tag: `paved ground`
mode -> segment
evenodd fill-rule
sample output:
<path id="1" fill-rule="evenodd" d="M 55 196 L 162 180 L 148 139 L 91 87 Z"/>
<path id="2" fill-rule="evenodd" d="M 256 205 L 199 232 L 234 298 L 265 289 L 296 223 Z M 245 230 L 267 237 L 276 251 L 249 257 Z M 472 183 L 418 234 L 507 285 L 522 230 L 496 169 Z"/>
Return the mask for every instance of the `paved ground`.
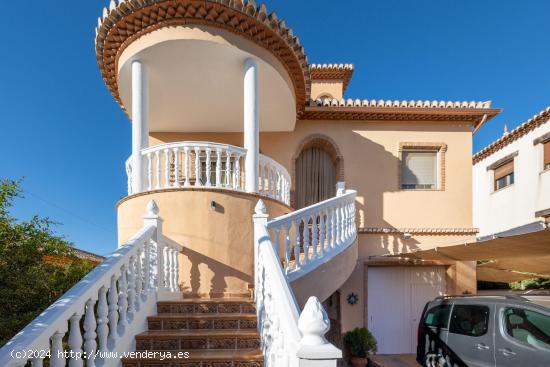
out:
<path id="1" fill-rule="evenodd" d="M 416 356 L 412 354 L 402 354 L 398 355 L 384 355 L 368 356 L 377 366 L 382 367 L 417 367 L 421 366 L 416 362 Z"/>

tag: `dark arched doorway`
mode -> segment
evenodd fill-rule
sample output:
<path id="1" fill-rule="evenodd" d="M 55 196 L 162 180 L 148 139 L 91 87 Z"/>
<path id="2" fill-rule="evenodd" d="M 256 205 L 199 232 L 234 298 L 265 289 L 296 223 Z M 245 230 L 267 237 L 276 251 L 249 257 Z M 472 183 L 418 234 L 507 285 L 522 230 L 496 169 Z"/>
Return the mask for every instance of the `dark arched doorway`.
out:
<path id="1" fill-rule="evenodd" d="M 295 205 L 296 209 L 302 208 L 319 202 L 335 196 L 337 179 L 337 162 L 333 154 L 329 152 L 322 146 L 315 144 L 304 147 L 296 159 L 295 166 Z"/>

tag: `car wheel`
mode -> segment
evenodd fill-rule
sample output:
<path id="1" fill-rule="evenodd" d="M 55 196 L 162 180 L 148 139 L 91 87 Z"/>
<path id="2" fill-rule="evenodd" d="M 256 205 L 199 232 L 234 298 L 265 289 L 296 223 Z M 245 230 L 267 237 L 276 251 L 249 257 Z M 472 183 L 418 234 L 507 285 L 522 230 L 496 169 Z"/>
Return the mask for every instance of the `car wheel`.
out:
<path id="1" fill-rule="evenodd" d="M 425 360 L 424 367 L 449 367 L 446 360 L 445 359 L 442 355 L 433 353 L 428 353 L 425 358 Z"/>

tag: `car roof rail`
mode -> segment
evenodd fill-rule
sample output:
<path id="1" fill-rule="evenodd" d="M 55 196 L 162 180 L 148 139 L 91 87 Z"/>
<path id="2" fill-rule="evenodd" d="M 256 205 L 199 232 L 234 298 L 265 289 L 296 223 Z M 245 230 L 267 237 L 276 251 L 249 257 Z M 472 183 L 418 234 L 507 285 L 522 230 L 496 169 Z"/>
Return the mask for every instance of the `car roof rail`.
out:
<path id="1" fill-rule="evenodd" d="M 529 302 L 529 299 L 526 298 L 522 296 L 513 294 L 508 294 L 504 296 L 506 297 L 504 298 L 515 300 L 521 301 L 525 301 Z"/>

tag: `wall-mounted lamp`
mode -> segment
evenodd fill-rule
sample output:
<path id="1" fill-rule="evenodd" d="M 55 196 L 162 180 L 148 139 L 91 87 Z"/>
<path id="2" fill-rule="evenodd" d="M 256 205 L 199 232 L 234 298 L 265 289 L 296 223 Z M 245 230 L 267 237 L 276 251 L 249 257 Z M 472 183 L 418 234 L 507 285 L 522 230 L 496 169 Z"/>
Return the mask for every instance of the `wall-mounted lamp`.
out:
<path id="1" fill-rule="evenodd" d="M 212 210 L 216 210 L 217 206 L 216 202 L 215 201 L 211 201 L 210 206 L 210 207 Z"/>
<path id="2" fill-rule="evenodd" d="M 407 232 L 405 233 L 403 233 L 403 239 L 408 240 L 410 240 L 412 238 L 412 234 Z"/>

